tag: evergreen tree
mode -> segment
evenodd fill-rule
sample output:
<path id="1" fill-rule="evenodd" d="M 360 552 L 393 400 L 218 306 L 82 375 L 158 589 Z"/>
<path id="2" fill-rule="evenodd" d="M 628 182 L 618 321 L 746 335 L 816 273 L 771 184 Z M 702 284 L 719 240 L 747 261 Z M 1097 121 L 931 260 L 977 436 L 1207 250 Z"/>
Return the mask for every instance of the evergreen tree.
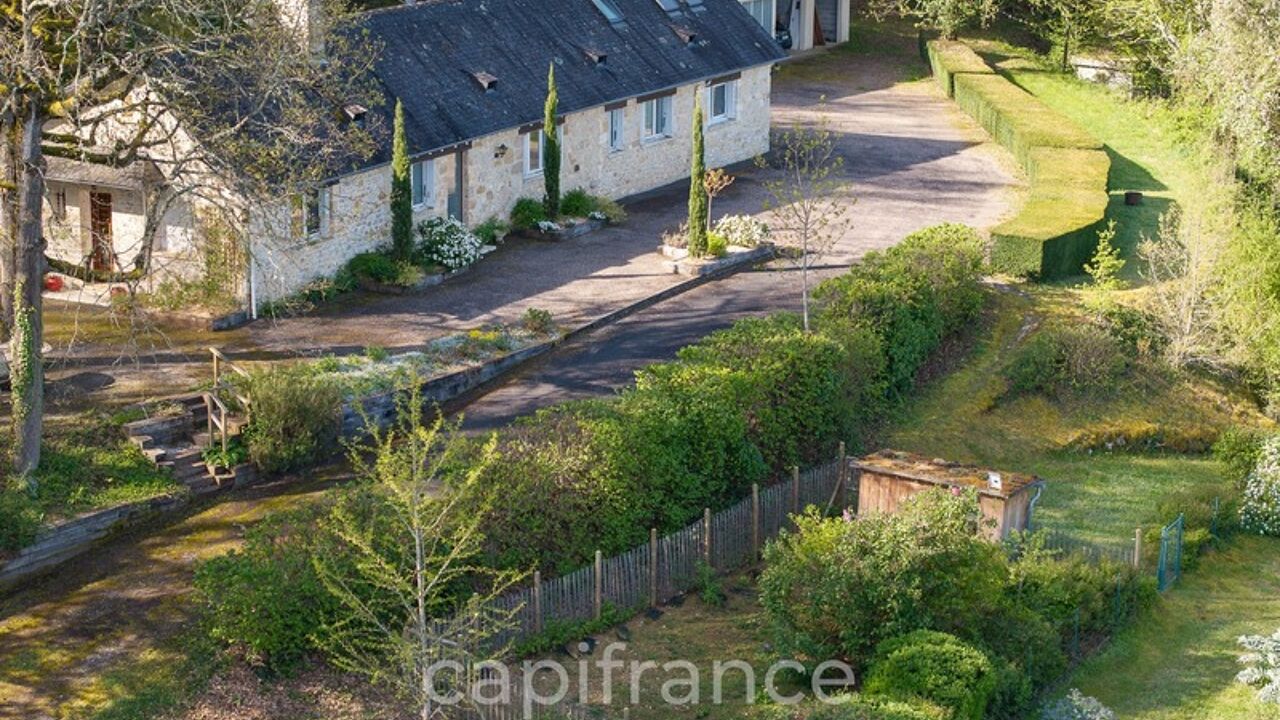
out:
<path id="1" fill-rule="evenodd" d="M 553 220 L 558 217 L 560 212 L 560 176 L 561 154 L 557 123 L 558 105 L 558 92 L 555 79 L 554 64 L 549 69 L 547 95 L 545 107 L 544 122 L 543 172 L 545 189 L 544 205 L 547 218 Z"/>
<path id="2" fill-rule="evenodd" d="M 412 229 L 412 191 L 409 153 L 405 130 L 404 115 L 402 103 L 398 99 L 395 108 L 393 138 L 391 207 L 392 223 L 392 246 L 394 256 L 400 260 L 407 260 L 412 253 L 413 242 Z"/>
<path id="3" fill-rule="evenodd" d="M 693 118 L 693 131 L 688 218 L 688 253 L 694 257 L 702 257 L 707 253 L 708 239 L 708 198 L 706 186 L 705 144 L 704 135 L 704 116 L 700 97 L 696 96 Z"/>

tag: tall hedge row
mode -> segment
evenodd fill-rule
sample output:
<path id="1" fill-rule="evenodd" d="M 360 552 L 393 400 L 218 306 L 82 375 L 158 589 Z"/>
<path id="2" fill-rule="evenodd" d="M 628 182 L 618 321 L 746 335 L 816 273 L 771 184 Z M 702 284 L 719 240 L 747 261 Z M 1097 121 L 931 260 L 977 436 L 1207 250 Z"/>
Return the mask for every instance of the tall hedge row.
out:
<path id="1" fill-rule="evenodd" d="M 916 372 L 946 335 L 968 324 L 980 309 L 982 264 L 979 237 L 968 227 L 949 225 L 921 231 L 885 253 L 873 253 L 860 266 L 820 287 L 818 331 L 806 334 L 796 316 L 789 314 L 743 320 L 682 350 L 675 360 L 638 371 L 636 385 L 611 399 L 571 402 L 543 411 L 502 434 L 498 460 L 489 468 L 486 480 L 504 488 L 504 501 L 485 530 L 495 565 L 564 572 L 588 563 L 597 549 L 611 555 L 644 542 L 651 527 L 667 533 L 685 526 L 707 507 L 722 508 L 745 496 L 753 483 L 833 457 L 840 441 L 855 445 L 914 381 Z"/>
<path id="2" fill-rule="evenodd" d="M 1101 144 L 1086 131 L 985 65 L 986 73 L 974 63 L 982 59 L 961 43 L 934 41 L 928 48 L 936 79 L 961 108 L 976 119 L 993 137 L 1013 154 L 1031 179 L 1031 195 L 1017 216 L 992 229 L 992 264 L 996 270 L 1019 276 L 1053 278 L 1078 274 L 1093 253 L 1109 200 L 1107 189 L 1110 161 Z"/>

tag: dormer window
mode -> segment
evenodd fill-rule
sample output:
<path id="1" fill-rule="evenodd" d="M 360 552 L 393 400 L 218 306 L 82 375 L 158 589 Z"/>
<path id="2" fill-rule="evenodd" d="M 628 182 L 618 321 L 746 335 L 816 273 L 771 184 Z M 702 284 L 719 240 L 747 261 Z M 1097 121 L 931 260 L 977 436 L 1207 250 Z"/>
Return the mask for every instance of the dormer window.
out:
<path id="1" fill-rule="evenodd" d="M 592 0 L 597 8 L 605 17 L 611 23 L 619 23 L 623 21 L 623 15 L 613 0 Z"/>
<path id="2" fill-rule="evenodd" d="M 473 78 L 485 92 L 489 92 L 495 89 L 498 81 L 497 77 L 487 72 L 481 71 L 476 71 L 471 74 Z"/>

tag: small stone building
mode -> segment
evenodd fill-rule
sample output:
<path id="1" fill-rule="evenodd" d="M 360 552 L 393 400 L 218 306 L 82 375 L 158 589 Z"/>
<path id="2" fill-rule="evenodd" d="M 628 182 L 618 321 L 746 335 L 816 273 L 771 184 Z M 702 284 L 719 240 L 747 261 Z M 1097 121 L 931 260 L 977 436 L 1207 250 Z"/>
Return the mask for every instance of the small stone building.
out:
<path id="1" fill-rule="evenodd" d="M 977 491 L 983 515 L 996 524 L 987 531 L 992 540 L 1003 540 L 1013 532 L 1026 530 L 1029 526 L 1034 505 L 1043 487 L 1043 480 L 1031 475 L 1003 472 L 892 450 L 885 450 L 866 457 L 855 463 L 860 476 L 858 503 L 859 515 L 872 512 L 894 513 L 905 498 L 931 488 L 972 489 Z"/>

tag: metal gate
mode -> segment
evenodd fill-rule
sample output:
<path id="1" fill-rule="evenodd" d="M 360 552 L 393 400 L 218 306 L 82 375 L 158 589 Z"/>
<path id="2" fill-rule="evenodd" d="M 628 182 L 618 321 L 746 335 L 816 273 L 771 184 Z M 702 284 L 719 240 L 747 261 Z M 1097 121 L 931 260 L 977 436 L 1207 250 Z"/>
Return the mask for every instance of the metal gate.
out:
<path id="1" fill-rule="evenodd" d="M 1182 557 L 1185 516 L 1180 514 L 1177 519 L 1162 529 L 1158 573 L 1158 588 L 1160 592 L 1164 592 L 1180 578 L 1182 570 Z"/>

